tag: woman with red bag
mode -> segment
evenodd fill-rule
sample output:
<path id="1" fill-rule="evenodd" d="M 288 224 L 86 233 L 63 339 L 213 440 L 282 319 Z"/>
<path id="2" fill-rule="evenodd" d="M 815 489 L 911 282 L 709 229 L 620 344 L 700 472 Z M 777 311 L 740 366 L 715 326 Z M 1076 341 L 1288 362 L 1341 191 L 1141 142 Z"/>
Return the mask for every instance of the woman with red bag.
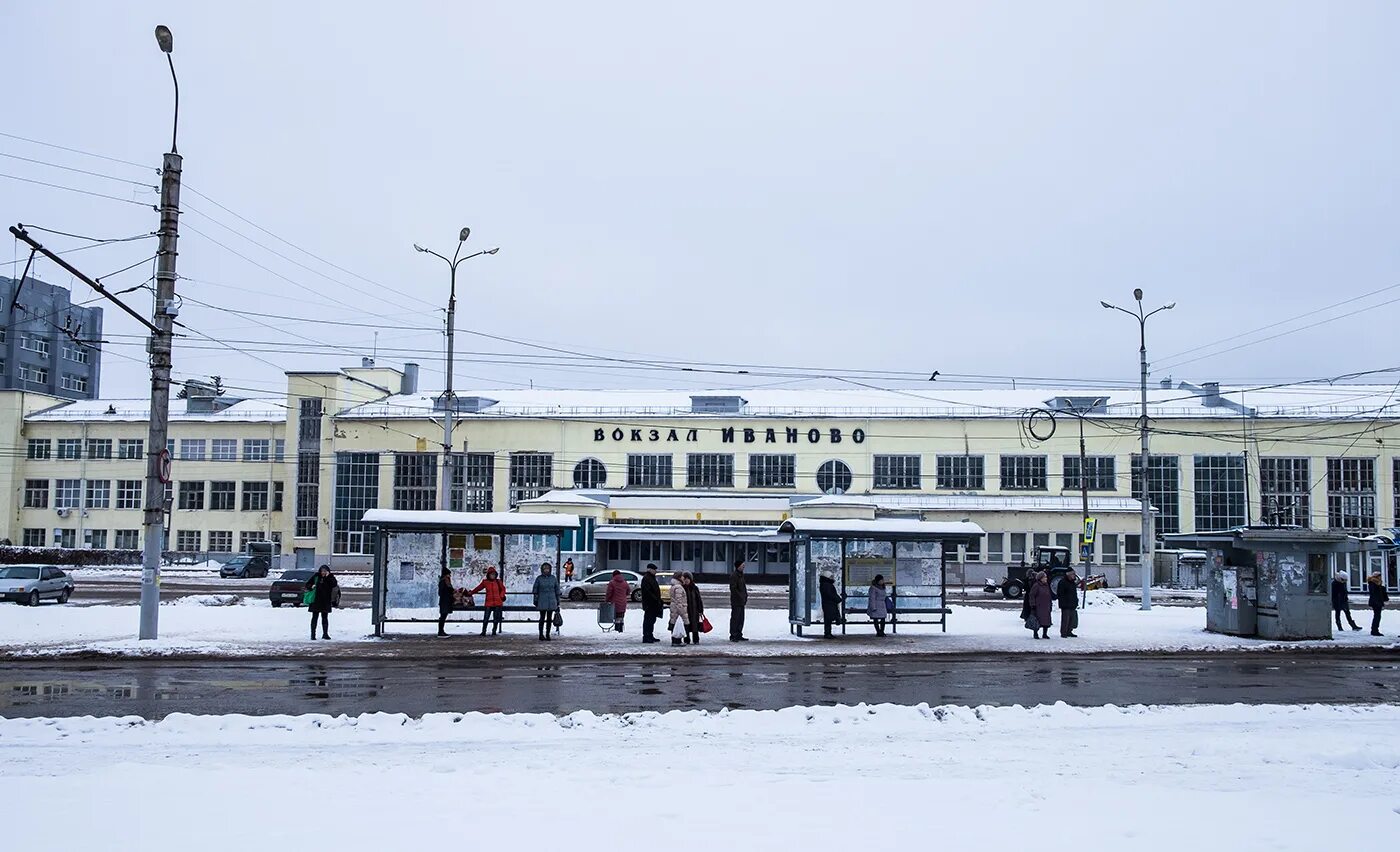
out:
<path id="1" fill-rule="evenodd" d="M 686 572 L 684 576 L 687 602 L 687 635 L 684 642 L 698 645 L 702 626 L 706 621 L 703 612 L 703 601 L 698 585 L 690 572 Z"/>
<path id="2" fill-rule="evenodd" d="M 486 636 L 487 626 L 491 625 L 491 635 L 496 636 L 500 631 L 503 618 L 503 609 L 506 593 L 505 584 L 498 578 L 495 567 L 488 567 L 485 579 L 467 594 L 474 594 L 479 591 L 485 591 L 485 602 L 483 611 L 482 636 Z"/>

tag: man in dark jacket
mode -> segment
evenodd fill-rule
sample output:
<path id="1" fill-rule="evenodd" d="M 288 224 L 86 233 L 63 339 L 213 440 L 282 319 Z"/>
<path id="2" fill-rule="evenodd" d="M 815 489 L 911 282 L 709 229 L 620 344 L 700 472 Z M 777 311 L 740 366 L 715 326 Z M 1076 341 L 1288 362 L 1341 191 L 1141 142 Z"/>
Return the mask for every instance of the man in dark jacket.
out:
<path id="1" fill-rule="evenodd" d="M 823 572 L 819 580 L 819 589 L 823 615 L 824 636 L 828 638 L 832 637 L 832 625 L 841 623 L 841 605 L 842 597 L 837 589 L 833 578 Z"/>
<path id="2" fill-rule="evenodd" d="M 1056 595 L 1061 613 L 1060 633 L 1062 638 L 1077 638 L 1077 634 L 1073 632 L 1078 626 L 1078 579 L 1076 574 L 1072 569 L 1061 578 L 1056 590 Z"/>
<path id="3" fill-rule="evenodd" d="M 1355 623 L 1350 610 L 1347 575 L 1345 571 L 1338 571 L 1333 576 L 1330 587 L 1331 605 L 1334 612 L 1336 627 L 1339 631 L 1343 629 L 1342 617 L 1344 613 L 1353 631 L 1358 631 L 1362 628 Z"/>
<path id="4" fill-rule="evenodd" d="M 656 575 L 657 566 L 649 562 L 644 571 L 640 584 L 641 602 L 644 616 L 643 623 L 643 643 L 655 643 L 661 641 L 654 636 L 654 628 L 656 621 L 660 618 L 664 611 L 660 588 Z"/>
<path id="5" fill-rule="evenodd" d="M 1371 636 L 1381 636 L 1380 627 L 1382 612 L 1385 604 L 1389 599 L 1388 592 L 1379 573 L 1374 573 L 1368 577 L 1368 604 L 1374 613 L 1371 628 Z"/>
<path id="6" fill-rule="evenodd" d="M 731 605 L 730 628 L 730 641 L 749 641 L 743 635 L 743 630 L 745 615 L 745 609 L 748 597 L 746 582 L 744 573 L 745 561 L 741 558 L 735 560 L 733 571 L 730 578 L 730 601 Z"/>

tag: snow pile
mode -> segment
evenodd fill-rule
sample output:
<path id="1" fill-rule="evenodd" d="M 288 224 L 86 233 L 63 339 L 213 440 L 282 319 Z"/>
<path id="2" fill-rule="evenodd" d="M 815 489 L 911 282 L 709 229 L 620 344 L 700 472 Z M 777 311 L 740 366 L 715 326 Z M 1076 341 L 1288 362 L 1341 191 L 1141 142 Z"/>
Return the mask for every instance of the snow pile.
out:
<path id="1" fill-rule="evenodd" d="M 161 604 L 167 606 L 209 606 L 214 607 L 237 606 L 244 604 L 244 599 L 241 595 L 233 594 L 205 594 L 201 595 L 190 595 Z"/>
<path id="2" fill-rule="evenodd" d="M 352 850 L 436 848 L 460 828 L 472 849 L 505 848 L 522 838 L 574 852 L 626 852 L 675 846 L 662 836 L 672 825 L 740 852 L 776 848 L 865 848 L 874 829 L 886 844 L 921 844 L 974 852 L 1028 847 L 1053 852 L 1130 849 L 1136 852 L 1230 849 L 1301 850 L 1371 848 L 1400 805 L 1393 781 L 1400 759 L 1392 734 L 1400 725 L 1400 707 L 1071 707 L 1060 705 L 1029 708 L 868 706 L 601 715 L 440 713 L 414 719 L 388 713 L 357 716 L 171 716 L 157 723 L 128 718 L 0 720 L 0 800 L 21 803 L 28 813 L 60 813 L 81 801 L 83 818 L 66 821 L 59 832 L 44 820 L 16 819 L 6 828 L 7 843 L 17 849 L 187 850 L 195 836 L 201 852 L 246 852 L 247 848 Z M 228 810 L 227 790 L 279 791 L 295 804 L 307 793 L 325 805 L 317 818 L 270 819 L 256 810 Z M 599 796 L 617 804 L 614 813 L 597 812 Z M 140 807 L 157 790 L 158 808 Z"/>
<path id="3" fill-rule="evenodd" d="M 1127 608 L 1133 609 L 1137 608 L 1106 589 L 1093 589 L 1085 592 L 1084 608 L 1093 608 L 1097 609 L 1110 608 L 1122 609 Z"/>

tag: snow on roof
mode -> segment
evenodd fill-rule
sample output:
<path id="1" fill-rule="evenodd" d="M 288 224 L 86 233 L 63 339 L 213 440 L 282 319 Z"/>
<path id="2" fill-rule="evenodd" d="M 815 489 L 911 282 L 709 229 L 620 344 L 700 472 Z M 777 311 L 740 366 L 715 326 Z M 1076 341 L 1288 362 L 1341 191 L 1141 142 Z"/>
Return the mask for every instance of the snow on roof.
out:
<path id="1" fill-rule="evenodd" d="M 983 536 L 984 531 L 978 524 L 970 522 L 927 521 L 896 519 L 861 520 L 855 519 L 822 519 L 792 518 L 783 522 L 779 528 L 780 532 L 818 535 L 822 534 L 879 535 L 963 538 Z"/>
<path id="2" fill-rule="evenodd" d="M 25 422 L 147 422 L 149 418 L 150 399 L 100 399 L 78 401 L 26 415 Z M 189 413 L 182 410 L 183 402 L 172 399 L 172 409 L 169 416 L 170 422 L 285 422 L 287 418 L 286 399 L 274 398 L 240 400 L 222 411 Z"/>
<path id="3" fill-rule="evenodd" d="M 363 515 L 363 523 L 376 525 L 483 529 L 493 528 L 546 531 L 577 528 L 581 520 L 575 515 L 548 513 L 483 512 L 413 511 L 382 509 L 370 509 Z"/>
<path id="4" fill-rule="evenodd" d="M 560 504 L 579 505 L 595 507 L 601 505 L 607 505 L 609 501 L 606 493 L 565 489 L 553 489 L 538 497 L 527 500 L 519 501 L 518 506 L 524 506 L 542 504 Z"/>
<path id="5" fill-rule="evenodd" d="M 1096 417 L 1135 419 L 1140 416 L 1140 391 L 1136 386 L 1105 389 L 972 389 L 940 387 L 935 383 L 917 390 L 748 388 L 723 390 L 594 390 L 484 389 L 456 391 L 458 397 L 483 396 L 498 402 L 476 413 L 461 412 L 462 418 L 675 417 L 722 419 L 773 417 L 1018 417 L 1027 409 L 1041 408 L 1056 397 L 1102 396 L 1108 400 L 1106 413 Z M 1265 390 L 1221 386 L 1217 397 L 1201 389 L 1149 387 L 1149 416 L 1162 418 L 1239 417 L 1241 403 L 1263 417 L 1372 417 L 1378 415 L 1400 417 L 1400 396 L 1391 385 L 1309 384 Z M 353 407 L 338 416 L 349 419 L 421 418 L 432 415 L 434 398 L 441 393 L 422 392 L 410 395 L 398 395 Z M 692 412 L 692 396 L 742 396 L 747 402 L 739 413 Z"/>
<path id="6" fill-rule="evenodd" d="M 612 495 L 608 503 L 610 509 L 637 510 L 740 510 L 763 511 L 786 511 L 790 505 L 790 497 L 786 495 L 757 497 L 687 492 L 683 494 L 659 496 Z"/>
<path id="7" fill-rule="evenodd" d="M 844 494 L 830 494 L 804 499 L 802 495 L 793 495 L 792 500 L 793 505 L 842 507 L 855 506 L 876 506 L 875 500 L 867 496 Z"/>
<path id="8" fill-rule="evenodd" d="M 776 539 L 787 540 L 788 535 L 775 528 L 750 527 L 746 528 L 723 528 L 683 525 L 652 526 L 627 524 L 602 524 L 595 528 L 595 537 L 600 540 L 621 539 L 632 540 L 679 541 L 703 539 L 718 539 L 742 541 L 766 541 Z"/>
<path id="9" fill-rule="evenodd" d="M 1081 512 L 1082 504 L 1080 496 L 951 494 L 908 494 L 904 495 L 875 495 L 867 499 L 879 507 L 931 510 L 966 511 L 1052 512 Z M 1107 513 L 1125 512 L 1136 514 L 1142 512 L 1140 503 L 1136 498 L 1122 497 L 1091 497 L 1089 501 L 1090 512 Z"/>

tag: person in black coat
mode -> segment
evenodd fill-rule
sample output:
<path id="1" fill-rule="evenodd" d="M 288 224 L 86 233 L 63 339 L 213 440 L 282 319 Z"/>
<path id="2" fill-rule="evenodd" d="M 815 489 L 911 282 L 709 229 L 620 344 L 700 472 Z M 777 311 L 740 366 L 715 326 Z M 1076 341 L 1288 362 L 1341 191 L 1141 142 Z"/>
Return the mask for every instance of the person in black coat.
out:
<path id="1" fill-rule="evenodd" d="M 826 574 L 822 574 L 819 579 L 819 590 L 823 613 L 824 636 L 829 639 L 832 635 L 832 625 L 841 623 L 841 603 L 843 598 L 837 589 L 833 578 Z"/>
<path id="2" fill-rule="evenodd" d="M 656 577 L 657 566 L 649 562 L 644 571 L 640 584 L 641 601 L 643 612 L 643 643 L 656 643 L 661 641 L 654 636 L 654 626 L 663 613 L 664 609 L 659 583 Z"/>
<path id="3" fill-rule="evenodd" d="M 743 635 L 743 631 L 745 616 L 745 609 L 748 598 L 746 579 L 744 573 L 745 561 L 741 558 L 735 560 L 733 571 L 730 578 L 730 601 L 731 605 L 730 628 L 730 641 L 749 641 Z"/>
<path id="4" fill-rule="evenodd" d="M 316 640 L 316 622 L 319 614 L 321 625 L 322 639 L 329 639 L 328 630 L 328 617 L 339 596 L 338 582 L 327 565 L 322 565 L 316 574 L 307 580 L 305 588 L 313 591 L 313 598 L 308 608 L 311 614 L 311 639 Z"/>
<path id="5" fill-rule="evenodd" d="M 1368 604 L 1373 612 L 1373 616 L 1371 628 L 1371 636 L 1382 636 L 1380 626 L 1383 609 L 1390 596 L 1383 583 L 1380 573 L 1374 573 L 1368 577 Z"/>
<path id="6" fill-rule="evenodd" d="M 685 586 L 688 606 L 685 643 L 698 645 L 700 640 L 701 626 L 703 619 L 703 600 L 698 586 L 690 572 L 686 572 L 685 576 L 690 580 Z"/>
<path id="7" fill-rule="evenodd" d="M 451 573 L 449 568 L 443 567 L 437 588 L 439 613 L 438 628 L 438 636 L 447 636 L 445 629 L 446 618 L 452 613 L 454 606 L 454 591 L 451 581 Z"/>
<path id="8" fill-rule="evenodd" d="M 1061 615 L 1060 633 L 1062 638 L 1077 638 L 1077 634 L 1073 632 L 1078 626 L 1078 578 L 1075 571 L 1071 570 L 1061 578 L 1056 590 L 1056 595 Z"/>
<path id="9" fill-rule="evenodd" d="M 1344 613 L 1352 630 L 1358 631 L 1362 628 L 1354 621 L 1350 610 L 1347 578 L 1347 574 L 1343 571 L 1338 571 L 1333 576 L 1330 587 L 1331 605 L 1335 616 L 1336 627 L 1339 631 L 1343 629 L 1341 621 Z"/>

